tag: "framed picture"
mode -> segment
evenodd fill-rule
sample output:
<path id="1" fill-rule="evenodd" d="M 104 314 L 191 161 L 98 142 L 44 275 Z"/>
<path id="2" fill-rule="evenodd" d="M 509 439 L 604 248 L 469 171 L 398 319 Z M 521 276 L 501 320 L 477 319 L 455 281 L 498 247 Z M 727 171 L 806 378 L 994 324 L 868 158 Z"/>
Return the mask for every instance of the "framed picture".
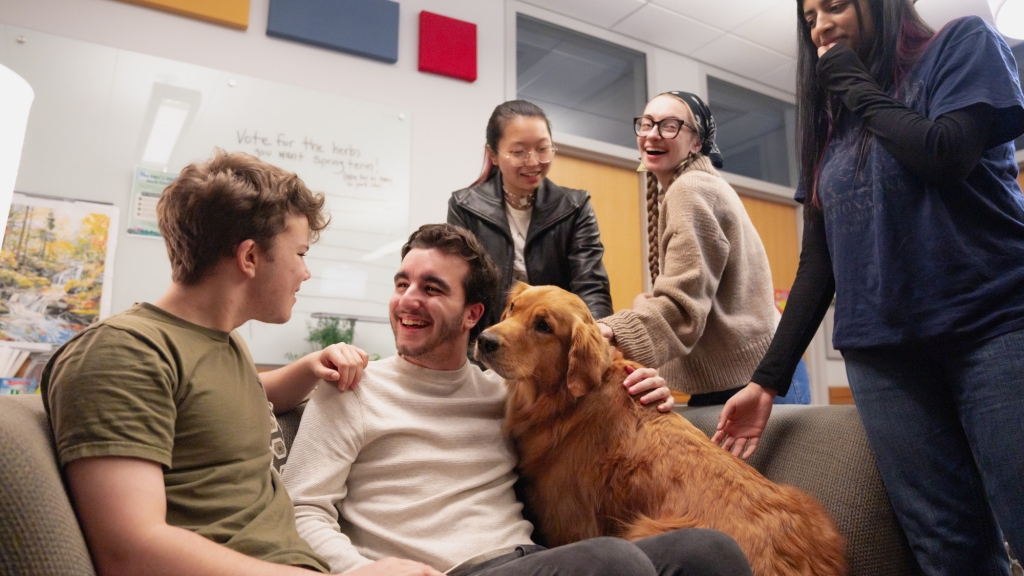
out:
<path id="1" fill-rule="evenodd" d="M 47 343 L 59 346 L 93 323 L 110 315 L 113 275 L 113 265 L 118 226 L 118 209 L 111 205 L 14 193 L 0 254 L 0 340 Z"/>

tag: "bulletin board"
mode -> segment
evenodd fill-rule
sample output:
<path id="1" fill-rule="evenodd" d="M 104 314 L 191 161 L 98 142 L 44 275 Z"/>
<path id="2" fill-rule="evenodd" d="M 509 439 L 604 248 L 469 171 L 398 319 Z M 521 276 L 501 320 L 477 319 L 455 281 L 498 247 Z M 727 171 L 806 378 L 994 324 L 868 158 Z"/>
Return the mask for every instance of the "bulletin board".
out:
<path id="1" fill-rule="evenodd" d="M 0 62 L 26 79 L 35 91 L 17 187 L 28 193 L 115 204 L 131 219 L 130 197 L 140 169 L 174 175 L 189 162 L 208 158 L 215 147 L 249 153 L 298 174 L 312 190 L 325 193 L 332 223 L 306 257 L 312 276 L 299 293 L 292 320 L 283 326 L 251 323 L 242 330 L 257 363 L 285 363 L 285 353 L 305 350 L 304 338 L 310 315 L 317 312 L 378 317 L 386 316 L 399 249 L 408 234 L 411 115 L 407 110 L 23 29 L 0 25 Z M 128 225 L 121 225 L 112 310 L 119 313 L 137 301 L 154 301 L 170 284 L 170 266 L 162 241 L 127 233 Z M 162 148 L 153 145 L 155 135 L 177 131 L 177 138 L 167 138 Z"/>

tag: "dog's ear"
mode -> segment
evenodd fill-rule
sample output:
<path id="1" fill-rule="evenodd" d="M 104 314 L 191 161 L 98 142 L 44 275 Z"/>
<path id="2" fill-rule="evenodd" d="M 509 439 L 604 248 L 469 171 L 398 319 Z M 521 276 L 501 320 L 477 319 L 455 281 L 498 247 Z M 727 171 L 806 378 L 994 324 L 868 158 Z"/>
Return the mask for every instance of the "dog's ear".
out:
<path id="1" fill-rule="evenodd" d="M 516 281 L 510 289 L 508 293 L 507 300 L 511 301 L 513 299 L 519 296 L 523 292 L 531 287 L 530 285 L 520 281 Z"/>
<path id="2" fill-rule="evenodd" d="M 570 392 L 574 397 L 581 397 L 598 386 L 609 363 L 607 344 L 603 338 L 596 324 L 592 321 L 586 322 L 577 318 L 573 324 L 570 350 L 568 356 L 568 362 L 567 385 Z"/>
<path id="3" fill-rule="evenodd" d="M 512 301 L 531 286 L 520 281 L 516 281 L 508 292 L 506 300 L 506 307 L 501 316 L 501 320 L 505 320 L 508 314 L 511 310 Z"/>

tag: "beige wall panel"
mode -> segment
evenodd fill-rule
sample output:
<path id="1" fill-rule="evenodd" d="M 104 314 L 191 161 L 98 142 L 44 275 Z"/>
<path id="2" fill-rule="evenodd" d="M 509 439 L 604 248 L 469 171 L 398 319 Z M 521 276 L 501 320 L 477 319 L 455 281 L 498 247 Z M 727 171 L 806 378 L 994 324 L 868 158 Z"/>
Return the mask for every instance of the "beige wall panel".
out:
<path id="1" fill-rule="evenodd" d="M 794 282 L 799 260 L 799 240 L 797 234 L 797 212 L 795 207 L 751 197 L 743 194 L 742 188 L 736 188 L 748 213 L 764 244 L 771 268 L 774 289 L 789 290 Z"/>
<path id="2" fill-rule="evenodd" d="M 561 186 L 586 190 L 591 193 L 591 201 L 597 217 L 605 250 L 603 261 L 609 275 L 614 311 L 631 307 L 633 299 L 642 291 L 643 273 L 641 238 L 641 219 L 639 197 L 639 178 L 635 171 L 606 165 L 559 154 L 554 160 L 548 176 L 552 181 Z"/>

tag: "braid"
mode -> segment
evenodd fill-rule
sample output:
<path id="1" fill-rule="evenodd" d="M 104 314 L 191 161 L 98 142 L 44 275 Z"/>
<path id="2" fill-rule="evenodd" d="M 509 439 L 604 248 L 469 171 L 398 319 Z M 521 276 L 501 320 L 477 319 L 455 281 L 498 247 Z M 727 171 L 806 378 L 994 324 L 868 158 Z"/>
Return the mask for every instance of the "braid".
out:
<path id="1" fill-rule="evenodd" d="M 658 183 L 656 176 L 653 173 L 647 172 L 647 202 L 648 224 L 649 250 L 649 265 L 652 287 L 654 282 L 659 274 L 658 235 L 658 230 L 659 226 Z"/>
<path id="2" fill-rule="evenodd" d="M 649 253 L 649 265 L 652 287 L 660 273 L 659 266 L 659 206 L 658 199 L 659 185 L 656 177 L 653 173 L 647 172 L 647 201 L 648 223 Z M 671 186 L 674 182 L 689 166 L 694 157 L 690 154 L 676 169 L 666 189 Z"/>

